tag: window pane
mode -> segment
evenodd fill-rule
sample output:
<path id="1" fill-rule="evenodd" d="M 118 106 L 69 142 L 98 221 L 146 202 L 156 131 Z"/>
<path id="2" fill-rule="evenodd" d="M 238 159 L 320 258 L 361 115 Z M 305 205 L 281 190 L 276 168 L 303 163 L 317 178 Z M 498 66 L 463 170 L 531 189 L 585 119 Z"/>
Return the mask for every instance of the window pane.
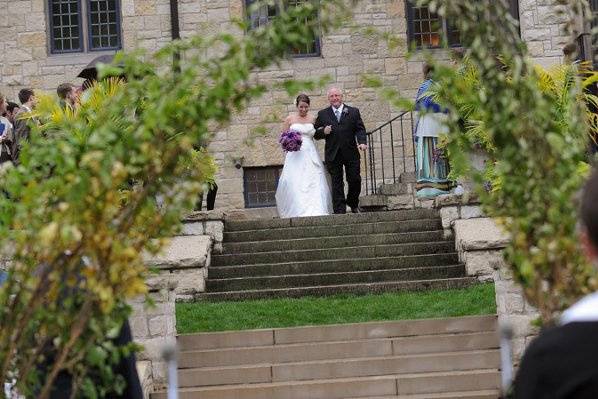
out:
<path id="1" fill-rule="evenodd" d="M 411 20 L 409 21 L 410 27 L 410 41 L 415 42 L 416 47 L 439 47 L 441 43 L 440 38 L 441 30 L 441 21 L 437 14 L 431 13 L 427 7 L 416 7 L 412 4 L 408 2 L 408 14 Z"/>
<path id="2" fill-rule="evenodd" d="M 256 29 L 269 23 L 278 13 L 277 7 L 268 5 L 262 5 L 258 8 L 254 10 L 251 5 L 255 2 L 252 0 L 246 0 L 246 6 L 250 11 L 248 15 L 248 24 L 251 29 Z M 309 55 L 319 55 L 320 51 L 319 38 L 314 37 L 305 44 L 294 48 L 290 49 L 291 54 L 302 56 Z M 307 0 L 288 0 L 284 3 L 286 7 L 295 7 L 304 3 Z M 305 23 L 312 22 L 314 18 L 318 18 L 317 10 L 314 15 L 306 18 Z"/>
<path id="3" fill-rule="evenodd" d="M 79 25 L 80 9 L 78 0 L 50 0 L 50 5 L 48 8 L 50 11 L 49 19 L 51 27 L 50 31 L 51 35 L 52 52 L 56 53 L 80 51 L 82 50 L 81 44 L 79 38 Z"/>
<path id="4" fill-rule="evenodd" d="M 459 30 L 455 27 L 449 23 L 447 21 L 447 40 L 449 45 L 452 46 L 458 46 L 462 44 L 461 37 Z"/>
<path id="5" fill-rule="evenodd" d="M 273 166 L 271 167 L 252 167 L 244 168 L 245 205 L 247 208 L 273 206 L 276 204 L 275 199 L 275 194 L 280 174 L 281 166 Z"/>
<path id="6" fill-rule="evenodd" d="M 120 48 L 121 44 L 120 35 L 119 22 L 120 14 L 118 10 L 118 2 L 115 0 L 88 0 L 89 8 L 90 34 L 90 48 L 94 50 L 103 49 L 111 49 Z"/>

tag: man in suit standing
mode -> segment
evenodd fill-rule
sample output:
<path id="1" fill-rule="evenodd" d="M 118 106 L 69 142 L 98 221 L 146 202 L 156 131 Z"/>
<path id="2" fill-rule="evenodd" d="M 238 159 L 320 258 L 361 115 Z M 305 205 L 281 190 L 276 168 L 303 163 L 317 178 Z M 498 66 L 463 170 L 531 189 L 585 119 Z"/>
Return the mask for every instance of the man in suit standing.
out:
<path id="1" fill-rule="evenodd" d="M 325 163 L 331 176 L 333 209 L 335 214 L 346 214 L 346 204 L 350 207 L 353 213 L 360 213 L 359 204 L 359 197 L 361 189 L 360 160 L 359 150 L 363 151 L 367 150 L 366 139 L 366 131 L 359 110 L 344 104 L 342 92 L 338 88 L 334 87 L 328 90 L 327 94 L 328 100 L 331 106 L 319 111 L 315 123 L 316 132 L 314 138 L 318 140 L 325 139 Z M 345 194 L 343 176 L 343 166 L 348 184 L 348 193 L 345 200 Z"/>
<path id="2" fill-rule="evenodd" d="M 519 369 L 514 388 L 516 399 L 593 399 L 598 397 L 598 291 L 587 296 L 562 313 L 558 326 L 544 330 L 529 346 L 525 352 Z M 580 233 L 581 245 L 587 258 L 594 266 L 598 266 L 598 169 L 594 169 L 592 175 L 586 184 L 582 195 Z"/>

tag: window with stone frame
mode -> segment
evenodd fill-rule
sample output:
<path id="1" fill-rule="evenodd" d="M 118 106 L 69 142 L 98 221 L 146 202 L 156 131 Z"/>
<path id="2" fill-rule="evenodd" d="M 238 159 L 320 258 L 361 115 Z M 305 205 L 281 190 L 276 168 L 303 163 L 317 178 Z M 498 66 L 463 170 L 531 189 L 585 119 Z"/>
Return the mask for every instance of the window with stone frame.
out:
<path id="1" fill-rule="evenodd" d="M 275 195 L 282 166 L 269 166 L 267 167 L 247 167 L 243 168 L 244 176 L 244 188 L 245 208 L 251 208 L 268 207 L 276 205 Z"/>
<path id="2" fill-rule="evenodd" d="M 279 12 L 278 2 L 277 5 L 267 5 L 265 4 L 255 7 L 256 0 L 245 0 L 246 8 L 248 11 L 248 20 L 250 29 L 255 29 L 261 26 L 268 24 L 271 19 L 280 13 Z M 303 57 L 318 56 L 321 54 L 319 37 L 315 37 L 310 43 L 298 48 L 290 49 L 291 54 L 295 57 Z M 284 7 L 296 7 L 309 0 L 283 0 Z M 319 18 L 315 14 L 312 18 Z"/>
<path id="3" fill-rule="evenodd" d="M 53 54 L 87 52 L 121 49 L 122 44 L 120 4 L 120 0 L 48 0 L 50 36 L 50 50 Z"/>
<path id="4" fill-rule="evenodd" d="M 438 14 L 431 12 L 427 6 L 420 7 L 415 5 L 412 1 L 406 1 L 406 11 L 409 42 L 419 49 L 424 48 L 439 48 L 446 44 L 450 47 L 459 47 L 463 45 L 463 41 L 457 28 L 448 20 L 439 16 Z M 518 0 L 507 0 L 509 11 L 516 20 L 519 20 L 519 11 Z"/>

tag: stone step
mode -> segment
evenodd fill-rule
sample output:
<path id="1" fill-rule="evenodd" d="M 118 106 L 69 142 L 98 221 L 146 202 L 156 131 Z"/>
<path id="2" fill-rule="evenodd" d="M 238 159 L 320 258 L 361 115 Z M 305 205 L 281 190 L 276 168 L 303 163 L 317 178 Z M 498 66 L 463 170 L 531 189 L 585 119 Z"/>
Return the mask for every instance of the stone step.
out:
<path id="1" fill-rule="evenodd" d="M 355 224 L 330 224 L 318 226 L 307 226 L 263 229 L 229 232 L 224 232 L 224 239 L 225 243 L 249 241 L 276 240 L 293 239 L 311 237 L 340 236 L 347 235 L 363 235 L 386 233 L 404 233 L 408 232 L 438 230 L 442 228 L 441 220 L 437 217 L 424 219 L 398 221 L 384 221 Z"/>
<path id="2" fill-rule="evenodd" d="M 275 251 L 288 251 L 293 250 L 333 248 L 372 245 L 380 245 L 395 244 L 413 242 L 430 242 L 443 240 L 443 230 L 437 230 L 433 231 L 414 232 L 404 233 L 388 233 L 364 235 L 352 235 L 316 237 L 293 239 L 264 240 L 256 241 L 224 243 L 223 248 L 223 254 L 232 253 L 249 253 Z"/>
<path id="3" fill-rule="evenodd" d="M 264 289 L 289 288 L 297 287 L 333 285 L 357 283 L 367 283 L 389 281 L 401 281 L 424 280 L 465 277 L 465 265 L 450 265 L 448 266 L 441 266 L 417 268 L 388 269 L 384 270 L 331 273 L 297 274 L 291 275 L 248 277 L 221 279 L 206 279 L 206 287 L 209 292 L 217 292 Z"/>
<path id="4" fill-rule="evenodd" d="M 484 332 L 495 332 L 497 324 L 497 315 L 471 316 L 425 319 L 390 321 L 377 321 L 361 323 L 351 323 L 313 326 L 214 332 L 178 335 L 177 340 L 181 352 L 199 350 L 214 350 L 228 348 L 241 348 L 314 343 L 353 341 L 372 339 L 381 339 L 392 338 L 409 340 L 410 339 L 423 340 L 422 344 L 432 342 L 427 339 L 442 336 L 440 335 L 477 333 Z M 407 348 L 407 341 L 399 341 L 397 349 Z"/>
<path id="5" fill-rule="evenodd" d="M 382 210 L 386 209 L 387 203 L 387 196 L 375 194 L 371 194 L 360 198 L 359 202 L 361 207 L 370 210 Z"/>
<path id="6" fill-rule="evenodd" d="M 461 278 L 439 279 L 407 281 L 394 281 L 370 283 L 349 284 L 292 288 L 267 289 L 257 290 L 245 290 L 222 292 L 204 293 L 196 294 L 193 299 L 198 301 L 205 300 L 216 302 L 219 301 L 234 301 L 275 298 L 296 298 L 308 296 L 326 296 L 342 294 L 365 295 L 386 292 L 420 291 L 427 290 L 439 290 L 464 288 L 476 283 L 477 279 L 473 277 L 463 277 Z"/>
<path id="7" fill-rule="evenodd" d="M 225 232 L 265 229 L 325 225 L 358 224 L 363 223 L 383 221 L 396 221 L 425 219 L 438 217 L 438 211 L 431 209 L 414 209 L 412 210 L 406 210 L 386 212 L 369 212 L 358 214 L 328 215 L 324 216 L 260 220 L 246 220 L 242 221 L 234 220 L 229 220 L 225 221 Z"/>
<path id="8" fill-rule="evenodd" d="M 295 261 L 324 260 L 327 259 L 352 259 L 395 256 L 427 254 L 433 254 L 453 252 L 455 244 L 451 241 L 436 241 L 434 242 L 398 244 L 336 248 L 301 250 L 282 252 L 278 251 L 255 253 L 246 253 L 219 255 L 212 256 L 212 266 L 242 265 L 246 264 L 267 263 L 277 263 Z"/>
<path id="9" fill-rule="evenodd" d="M 265 276 L 298 274 L 344 272 L 363 270 L 393 269 L 449 265 L 459 263 L 457 252 L 431 255 L 416 255 L 392 257 L 387 257 L 356 259 L 325 260 L 317 261 L 291 262 L 234 266 L 211 266 L 208 270 L 208 277 L 216 279 L 223 278 L 230 278 L 246 276 Z"/>
<path id="10" fill-rule="evenodd" d="M 179 391 L 179 399 L 228 399 L 232 398 L 243 399 L 281 398 L 290 399 L 340 399 L 348 397 L 366 397 L 371 396 L 458 392 L 459 391 L 493 390 L 498 388 L 500 381 L 500 373 L 495 369 L 465 371 L 421 373 L 397 375 L 388 375 L 368 377 L 356 377 L 321 380 L 244 384 L 204 387 L 182 388 Z M 151 394 L 151 399 L 168 399 L 165 391 Z"/>
<path id="11" fill-rule="evenodd" d="M 499 399 L 500 395 L 500 391 L 497 389 L 492 390 L 483 390 L 442 393 L 420 394 L 413 395 L 387 396 L 365 397 L 360 397 L 344 398 L 347 399 Z"/>
<path id="12" fill-rule="evenodd" d="M 482 369 L 497 369 L 500 365 L 500 353 L 498 349 L 477 351 L 455 352 L 394 356 L 324 360 L 278 364 L 270 364 L 266 363 L 250 365 L 214 367 L 209 367 L 179 370 L 179 383 L 181 387 L 193 387 L 238 384 L 262 383 L 359 377 L 394 374 L 407 374 L 449 371 L 460 371 Z"/>
<path id="13" fill-rule="evenodd" d="M 398 183 L 385 184 L 381 184 L 378 188 L 377 192 L 378 194 L 387 196 L 392 195 L 400 195 L 409 194 L 410 188 L 407 183 L 403 183 L 397 182 Z"/>
<path id="14" fill-rule="evenodd" d="M 354 340 L 331 342 L 280 344 L 257 346 L 196 350 L 182 350 L 179 357 L 179 369 L 192 368 L 241 365 L 264 363 L 280 363 L 334 359 L 377 357 L 399 355 L 495 349 L 498 349 L 498 337 L 494 331 L 452 334 L 443 334 Z M 186 346 L 194 343 L 187 340 Z"/>

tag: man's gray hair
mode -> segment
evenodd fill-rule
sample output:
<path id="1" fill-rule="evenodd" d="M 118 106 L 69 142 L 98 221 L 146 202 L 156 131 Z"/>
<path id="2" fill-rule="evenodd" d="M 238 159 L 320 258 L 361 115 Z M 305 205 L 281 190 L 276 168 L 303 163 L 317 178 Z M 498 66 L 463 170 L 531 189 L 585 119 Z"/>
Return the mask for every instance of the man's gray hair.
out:
<path id="1" fill-rule="evenodd" d="M 327 96 L 330 95 L 331 91 L 335 90 L 339 92 L 342 96 L 343 92 L 342 89 L 339 88 L 335 86 L 331 86 L 333 87 L 329 87 L 327 91 Z"/>

